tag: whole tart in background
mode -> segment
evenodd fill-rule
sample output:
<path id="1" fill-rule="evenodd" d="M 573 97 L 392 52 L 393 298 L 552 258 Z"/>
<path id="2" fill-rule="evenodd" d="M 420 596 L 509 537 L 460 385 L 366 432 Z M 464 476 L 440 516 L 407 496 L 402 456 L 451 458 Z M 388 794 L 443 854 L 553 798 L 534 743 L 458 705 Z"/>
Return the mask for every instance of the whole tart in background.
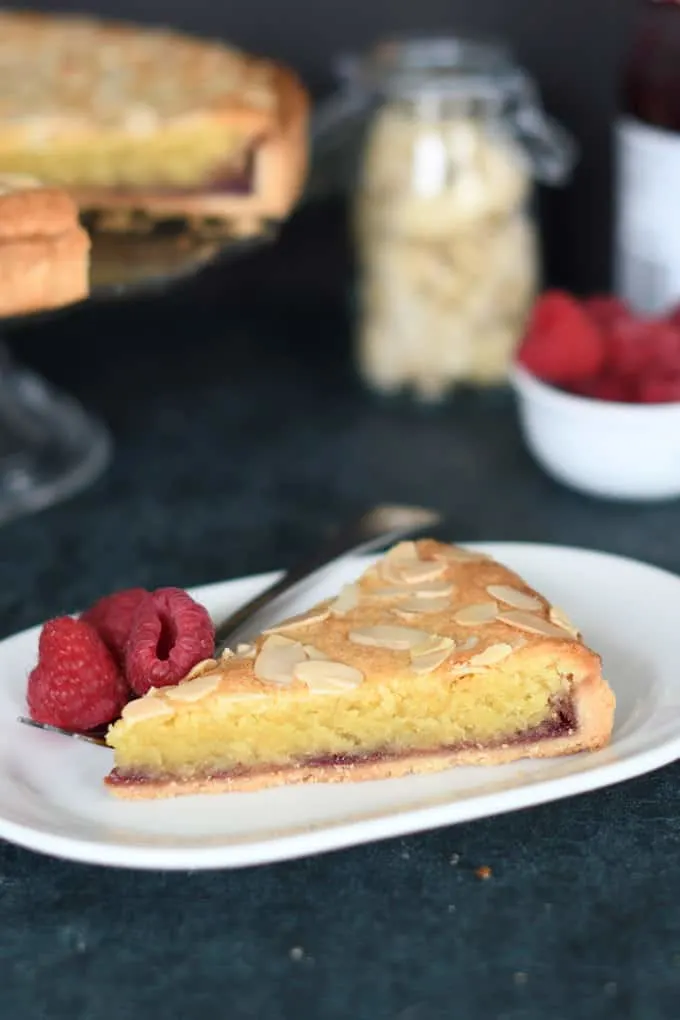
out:
<path id="1" fill-rule="evenodd" d="M 90 241 L 88 234 L 79 223 L 77 206 L 72 197 L 63 189 L 44 186 L 34 178 L 0 173 L 0 318 L 4 318 L 69 305 L 85 298 L 89 291 L 89 263 Z"/>
<path id="2" fill-rule="evenodd" d="M 293 72 L 271 61 L 252 57 L 219 42 L 198 40 L 175 32 L 69 16 L 30 14 L 0 11 L 0 172 L 24 173 L 69 190 L 82 211 L 102 214 L 100 226 L 118 230 L 174 218 L 227 224 L 240 236 L 258 231 L 263 221 L 283 219 L 291 210 L 303 186 L 307 162 L 308 96 Z"/>

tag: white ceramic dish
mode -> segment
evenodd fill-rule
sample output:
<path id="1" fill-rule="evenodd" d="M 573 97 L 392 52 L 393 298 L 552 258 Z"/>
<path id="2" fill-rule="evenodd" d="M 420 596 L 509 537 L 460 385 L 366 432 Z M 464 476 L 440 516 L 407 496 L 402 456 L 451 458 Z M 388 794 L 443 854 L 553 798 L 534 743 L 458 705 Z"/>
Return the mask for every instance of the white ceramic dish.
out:
<path id="1" fill-rule="evenodd" d="M 112 762 L 109 751 L 19 725 L 15 718 L 24 708 L 25 678 L 36 654 L 37 628 L 0 643 L 0 836 L 40 852 L 100 864 L 159 869 L 233 868 L 287 859 L 488 816 L 592 790 L 642 774 L 680 757 L 680 609 L 680 578 L 650 566 L 600 553 L 559 547 L 489 543 L 480 547 L 515 569 L 577 621 L 589 642 L 602 653 L 607 675 L 616 692 L 618 705 L 614 738 L 610 748 L 593 754 L 497 767 L 453 769 L 440 774 L 369 783 L 281 788 L 257 793 L 181 798 L 169 801 L 134 803 L 114 800 L 101 783 Z M 218 618 L 271 582 L 271 575 L 226 582 L 198 590 L 196 594 Z M 355 559 L 338 568 L 304 600 L 308 604 L 356 576 L 368 561 Z"/>
<path id="2" fill-rule="evenodd" d="M 680 403 L 650 405 L 616 403 L 577 396 L 557 389 L 541 381 L 517 364 L 511 378 L 517 396 L 521 427 L 528 447 L 540 465 L 558 481 L 588 494 L 613 499 L 643 501 L 680 497 Z"/>

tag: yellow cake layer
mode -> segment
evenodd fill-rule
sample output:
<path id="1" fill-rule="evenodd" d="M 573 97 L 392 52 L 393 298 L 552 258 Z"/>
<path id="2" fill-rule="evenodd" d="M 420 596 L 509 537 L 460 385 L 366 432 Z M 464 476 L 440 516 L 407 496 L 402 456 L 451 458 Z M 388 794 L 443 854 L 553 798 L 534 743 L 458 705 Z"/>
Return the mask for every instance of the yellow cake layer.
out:
<path id="1" fill-rule="evenodd" d="M 182 711 L 168 717 L 117 723 L 110 729 L 109 742 L 115 751 L 115 764 L 120 773 L 143 772 L 189 777 L 198 767 L 202 772 L 283 764 L 328 755 L 364 755 L 384 751 L 428 750 L 460 744 L 494 742 L 535 728 L 552 717 L 551 698 L 569 693 L 570 679 L 559 672 L 557 660 L 546 654 L 541 662 L 535 655 L 522 671 L 517 669 L 517 662 L 482 673 L 455 678 L 429 676 L 401 678 L 333 695 L 314 695 L 287 689 L 264 697 L 240 698 L 220 694 L 192 703 L 182 703 Z"/>
<path id="2" fill-rule="evenodd" d="M 31 148 L 18 148 L 0 134 L 0 169 L 7 173 L 25 173 L 36 177 L 45 183 L 70 187 L 201 187 L 218 169 L 235 163 L 243 152 L 245 139 L 233 125 L 219 123 L 214 119 L 196 117 L 156 126 L 148 135 L 114 128 L 98 131 L 95 140 L 86 133 L 47 138 Z"/>

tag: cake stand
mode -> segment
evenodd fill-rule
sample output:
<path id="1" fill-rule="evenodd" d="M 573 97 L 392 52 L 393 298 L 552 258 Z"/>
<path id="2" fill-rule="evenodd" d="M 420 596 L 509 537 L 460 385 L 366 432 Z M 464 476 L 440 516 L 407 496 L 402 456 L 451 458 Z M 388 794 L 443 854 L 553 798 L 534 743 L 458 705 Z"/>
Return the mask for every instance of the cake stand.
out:
<path id="1" fill-rule="evenodd" d="M 107 466 L 111 453 L 111 441 L 105 426 L 87 412 L 72 398 L 13 360 L 6 342 L 14 327 L 54 317 L 68 309 L 0 320 L 0 522 L 52 505 L 92 483 Z M 133 296 L 164 290 L 175 282 L 195 275 L 205 266 L 246 252 L 273 239 L 275 228 L 247 238 L 231 239 L 192 236 L 181 228 L 162 228 L 153 233 L 141 235 L 92 233 L 91 290 L 88 302 Z"/>

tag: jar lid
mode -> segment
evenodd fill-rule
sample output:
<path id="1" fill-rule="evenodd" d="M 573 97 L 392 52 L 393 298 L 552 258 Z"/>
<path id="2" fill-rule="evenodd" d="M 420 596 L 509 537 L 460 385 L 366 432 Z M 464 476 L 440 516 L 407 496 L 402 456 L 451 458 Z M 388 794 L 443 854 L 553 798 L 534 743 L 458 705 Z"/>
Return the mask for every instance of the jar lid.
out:
<path id="1" fill-rule="evenodd" d="M 340 66 L 342 77 L 362 80 L 366 87 L 393 97 L 412 98 L 430 95 L 468 99 L 502 99 L 516 70 L 516 65 L 511 53 L 505 46 L 491 41 L 443 36 L 402 39 L 392 39 L 381 42 L 364 56 L 344 58 Z"/>

